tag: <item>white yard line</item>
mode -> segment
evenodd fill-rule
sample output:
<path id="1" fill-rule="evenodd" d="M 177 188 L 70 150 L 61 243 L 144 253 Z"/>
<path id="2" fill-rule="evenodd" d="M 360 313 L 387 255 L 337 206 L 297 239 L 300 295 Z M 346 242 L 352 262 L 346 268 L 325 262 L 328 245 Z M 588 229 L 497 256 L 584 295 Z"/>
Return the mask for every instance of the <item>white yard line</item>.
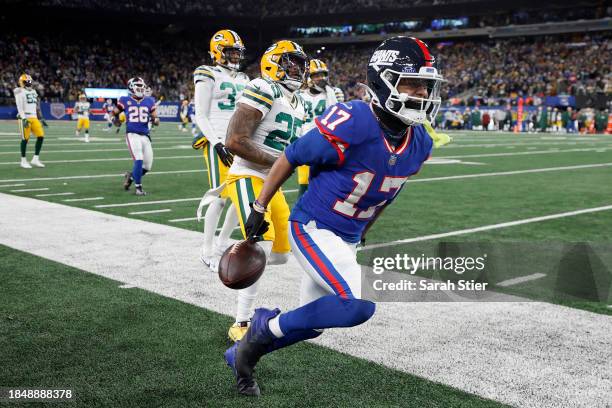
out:
<path id="1" fill-rule="evenodd" d="M 115 177 L 123 177 L 125 173 L 118 173 L 114 174 L 87 175 L 79 176 L 71 176 L 49 177 L 32 178 L 18 179 L 10 179 L 0 180 L 0 183 L 7 182 L 18 182 L 25 181 L 23 182 L 34 181 L 43 181 L 64 180 L 87 179 L 91 179 Z M 208 172 L 204 169 L 199 169 L 197 170 L 189 170 L 167 171 L 154 171 L 147 173 L 147 177 L 154 175 L 161 175 L 178 174 L 187 173 Z"/>
<path id="2" fill-rule="evenodd" d="M 74 202 L 91 201 L 95 201 L 102 200 L 105 198 L 103 197 L 97 196 L 99 197 L 89 197 L 83 198 L 67 199 L 61 200 L 64 202 Z"/>
<path id="3" fill-rule="evenodd" d="M 190 218 L 186 218 L 172 219 L 168 220 L 169 222 L 176 223 L 189 221 L 193 221 L 197 220 L 197 217 L 188 217 Z"/>
<path id="4" fill-rule="evenodd" d="M 389 242 L 369 245 L 359 248 L 359 250 L 368 250 L 385 247 L 394 246 L 400 244 L 433 240 L 453 236 L 457 236 L 511 227 L 527 224 L 534 223 L 586 214 L 612 210 L 612 205 L 597 207 L 565 212 L 523 219 L 507 222 L 453 231 L 410 238 Z"/>
<path id="5" fill-rule="evenodd" d="M 495 286 L 507 287 L 526 282 L 539 279 L 544 277 L 547 275 L 543 273 L 535 273 L 528 275 L 514 278 L 503 281 L 495 284 Z"/>
<path id="6" fill-rule="evenodd" d="M 73 195 L 76 193 L 72 192 L 64 192 L 60 193 L 56 193 L 42 194 L 37 194 L 34 196 L 39 197 L 45 197 L 60 196 L 64 196 Z"/>
<path id="7" fill-rule="evenodd" d="M 24 183 L 21 183 L 17 184 L 12 184 L 4 185 L 0 185 L 0 188 L 7 187 L 16 187 L 25 186 L 25 184 Z"/>
<path id="8" fill-rule="evenodd" d="M 67 150 L 43 150 L 42 155 L 45 156 L 49 154 L 64 153 L 89 153 L 112 152 L 125 152 L 127 155 L 128 151 L 127 148 L 123 148 L 119 149 L 89 149 Z M 184 150 L 184 147 L 172 146 L 174 147 L 154 147 L 154 152 L 161 150 Z M 0 151 L 0 155 L 15 155 L 15 151 L 11 150 L 13 151 L 1 152 Z M 195 156 L 202 157 L 202 152 L 194 152 Z M 190 149 L 192 147 L 186 146 Z"/>
<path id="9" fill-rule="evenodd" d="M 512 156 L 529 155 L 552 154 L 565 153 L 578 152 L 582 152 L 599 151 L 603 152 L 607 149 L 595 148 L 575 148 L 577 149 L 557 150 L 534 150 L 522 152 L 494 153 L 475 154 L 469 155 L 462 155 L 442 156 L 434 155 L 433 158 L 448 159 L 478 158 L 487 157 L 497 157 Z"/>
<path id="10" fill-rule="evenodd" d="M 500 172 L 480 173 L 461 175 L 426 178 L 409 179 L 406 183 L 414 183 L 425 182 L 440 181 L 475 178 L 503 176 L 511 175 L 535 173 L 551 172 L 569 170 L 574 170 L 594 168 L 607 167 L 612 166 L 612 163 L 601 163 L 599 164 L 578 165 L 572 166 L 567 166 L 521 170 Z"/>
<path id="11" fill-rule="evenodd" d="M 26 192 L 43 191 L 47 191 L 50 189 L 48 188 L 30 188 L 28 189 L 20 189 L 8 190 L 11 192 Z"/>
<path id="12" fill-rule="evenodd" d="M 45 160 L 45 164 L 70 163 L 76 163 L 99 162 L 124 161 L 132 161 L 132 157 L 123 157 L 119 158 L 105 158 L 89 159 L 67 160 Z M 186 156 L 156 156 L 154 160 L 177 159 L 201 159 L 201 157 L 196 155 L 190 155 Z M 0 162 L 0 165 L 17 165 L 20 163 L 17 161 L 13 162 Z"/>
<path id="13" fill-rule="evenodd" d="M 163 213 L 173 211 L 170 209 L 157 209 L 159 210 L 140 211 L 134 212 L 130 212 L 127 214 L 132 215 L 139 215 L 148 214 Z"/>
<path id="14" fill-rule="evenodd" d="M 133 206 L 152 205 L 157 204 L 176 203 L 181 202 L 196 201 L 200 201 L 203 197 L 195 197 L 197 198 L 192 198 L 172 199 L 168 200 L 148 201 L 138 201 L 126 203 L 111 204 L 101 205 L 96 205 L 95 208 L 113 208 Z"/>
<path id="15" fill-rule="evenodd" d="M 522 302 L 414 303 L 378 303 L 372 320 L 354 328 L 330 330 L 313 342 L 334 350 L 513 406 L 548 407 L 592 407 L 609 405 L 612 375 L 609 369 L 610 345 L 612 341 L 609 316 L 546 303 Z M 182 229 L 19 196 L 0 194 L 0 244 L 149 291 L 227 315 L 235 312 L 236 293 L 220 284 L 215 274 L 205 273 L 193 248 L 201 242 L 201 232 Z M 303 273 L 292 257 L 287 265 L 267 268 L 259 287 L 257 306 L 278 307 L 282 310 L 294 309 L 298 303 L 300 279 Z M 261 372 L 258 379 L 262 385 L 279 379 Z M 232 391 L 232 373 L 227 370 L 228 393 Z M 308 374 L 312 381 L 321 381 L 315 374 Z"/>

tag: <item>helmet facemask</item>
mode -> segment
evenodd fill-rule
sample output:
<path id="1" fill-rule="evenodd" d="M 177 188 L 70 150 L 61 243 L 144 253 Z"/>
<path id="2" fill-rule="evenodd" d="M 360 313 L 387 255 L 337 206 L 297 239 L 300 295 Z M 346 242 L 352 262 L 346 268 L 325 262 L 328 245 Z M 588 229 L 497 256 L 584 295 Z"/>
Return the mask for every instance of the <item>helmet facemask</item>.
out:
<path id="1" fill-rule="evenodd" d="M 390 89 L 390 94 L 383 107 L 374 94 L 373 97 L 373 103 L 395 116 L 407 125 L 417 124 L 421 124 L 427 121 L 432 122 L 436 115 L 441 104 L 440 90 L 441 84 L 444 80 L 442 76 L 438 74 L 436 68 L 430 67 L 421 67 L 420 73 L 402 73 L 388 69 L 384 70 L 381 76 L 382 81 Z M 416 86 L 424 86 L 427 91 L 427 97 L 423 98 L 399 92 L 398 87 L 401 80 L 406 78 L 416 81 Z"/>
<path id="2" fill-rule="evenodd" d="M 285 53 L 280 56 L 278 63 L 279 71 L 283 73 L 281 81 L 289 90 L 294 91 L 300 88 L 305 81 L 308 70 L 308 59 L 300 53 Z"/>
<path id="3" fill-rule="evenodd" d="M 137 79 L 135 80 L 131 80 L 128 85 L 128 88 L 131 94 L 138 98 L 143 98 L 145 95 L 146 84 L 145 83 L 142 79 Z"/>
<path id="4" fill-rule="evenodd" d="M 309 83 L 309 87 L 313 88 L 318 91 L 321 92 L 325 92 L 326 90 L 326 86 L 328 85 L 329 81 L 328 73 L 325 71 L 321 71 L 316 73 L 310 74 L 310 76 L 308 81 Z M 319 78 L 315 79 L 312 78 L 316 75 L 319 75 Z M 323 74 L 322 76 L 319 74 Z"/>
<path id="5" fill-rule="evenodd" d="M 240 69 L 241 64 L 244 59 L 245 48 L 240 46 L 237 44 L 234 46 L 223 47 L 221 51 L 222 58 L 217 64 L 231 70 L 236 71 Z"/>

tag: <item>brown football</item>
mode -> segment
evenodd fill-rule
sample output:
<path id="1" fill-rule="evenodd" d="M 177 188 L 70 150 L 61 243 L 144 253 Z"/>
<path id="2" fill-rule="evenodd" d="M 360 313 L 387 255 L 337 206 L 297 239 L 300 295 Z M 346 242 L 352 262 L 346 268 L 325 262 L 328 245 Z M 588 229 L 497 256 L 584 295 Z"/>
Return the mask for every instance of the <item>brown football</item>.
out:
<path id="1" fill-rule="evenodd" d="M 224 285 L 232 289 L 243 289 L 250 286 L 260 278 L 265 268 L 266 262 L 265 252 L 255 241 L 248 239 L 246 240 L 237 242 L 226 249 L 219 262 L 218 273 L 220 279 Z"/>

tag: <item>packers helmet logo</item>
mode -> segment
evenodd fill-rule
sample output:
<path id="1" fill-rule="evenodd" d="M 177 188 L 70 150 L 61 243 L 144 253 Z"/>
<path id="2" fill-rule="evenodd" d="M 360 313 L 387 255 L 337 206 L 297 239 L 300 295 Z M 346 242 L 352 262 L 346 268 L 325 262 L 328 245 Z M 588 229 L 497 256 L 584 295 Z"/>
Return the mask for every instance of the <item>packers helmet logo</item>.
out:
<path id="1" fill-rule="evenodd" d="M 214 35 L 213 40 L 219 42 L 224 40 L 225 38 L 223 34 L 224 33 L 218 33 Z"/>

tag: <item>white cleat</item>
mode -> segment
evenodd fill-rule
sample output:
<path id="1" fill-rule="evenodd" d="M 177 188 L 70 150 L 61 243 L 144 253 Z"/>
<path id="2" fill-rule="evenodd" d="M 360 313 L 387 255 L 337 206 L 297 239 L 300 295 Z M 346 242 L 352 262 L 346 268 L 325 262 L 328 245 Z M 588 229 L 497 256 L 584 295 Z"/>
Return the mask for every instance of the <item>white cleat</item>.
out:
<path id="1" fill-rule="evenodd" d="M 41 168 L 44 168 L 45 166 L 38 158 L 34 158 L 33 160 L 32 158 L 31 165 L 33 166 Z"/>
<path id="2" fill-rule="evenodd" d="M 90 141 L 88 136 L 86 136 L 84 140 L 86 142 L 84 143 L 89 143 Z"/>
<path id="3" fill-rule="evenodd" d="M 28 161 L 25 158 L 21 160 L 20 167 L 26 169 L 31 169 L 32 167 Z"/>

